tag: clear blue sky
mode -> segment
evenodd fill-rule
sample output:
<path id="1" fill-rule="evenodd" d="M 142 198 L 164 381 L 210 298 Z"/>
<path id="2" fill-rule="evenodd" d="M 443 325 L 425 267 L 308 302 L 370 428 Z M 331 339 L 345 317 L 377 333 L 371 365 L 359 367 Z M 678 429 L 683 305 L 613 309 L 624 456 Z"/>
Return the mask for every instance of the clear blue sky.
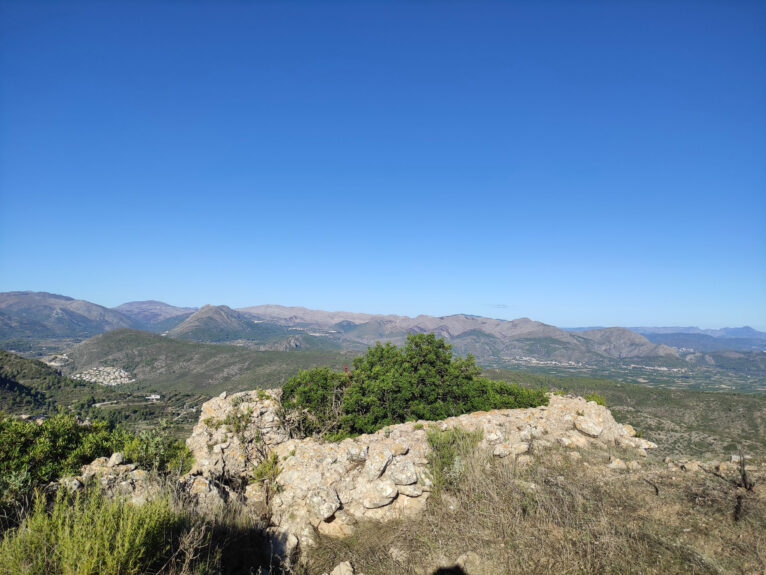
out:
<path id="1" fill-rule="evenodd" d="M 109 305 L 150 297 L 179 305 L 268 303 L 406 315 L 468 313 L 505 318 L 524 316 L 559 325 L 751 325 L 766 330 L 766 2 L 351 2 L 0 2 L 0 290 L 45 290 Z"/>

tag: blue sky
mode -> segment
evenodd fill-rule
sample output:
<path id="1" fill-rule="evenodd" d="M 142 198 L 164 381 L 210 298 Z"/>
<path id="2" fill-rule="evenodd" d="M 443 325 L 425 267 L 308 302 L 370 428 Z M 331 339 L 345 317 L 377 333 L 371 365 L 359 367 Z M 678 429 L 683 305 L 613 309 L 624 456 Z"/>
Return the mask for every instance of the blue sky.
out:
<path id="1" fill-rule="evenodd" d="M 751 325 L 766 330 L 766 4 L 758 2 L 102 2 L 0 2 L 0 290 L 47 290 L 110 305 L 151 297 L 179 305 L 268 303 L 406 315 L 468 313 L 504 318 L 526 316 L 557 325 Z"/>

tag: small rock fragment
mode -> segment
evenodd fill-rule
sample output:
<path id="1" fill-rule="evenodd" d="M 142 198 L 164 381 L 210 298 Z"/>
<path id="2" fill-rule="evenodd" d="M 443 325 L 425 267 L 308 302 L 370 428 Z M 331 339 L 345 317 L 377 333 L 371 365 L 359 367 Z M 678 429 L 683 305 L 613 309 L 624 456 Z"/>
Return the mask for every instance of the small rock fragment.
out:
<path id="1" fill-rule="evenodd" d="M 373 509 L 386 506 L 394 500 L 398 494 L 398 490 L 395 484 L 389 480 L 384 479 L 374 482 L 367 488 L 362 502 L 364 507 L 368 509 Z"/>
<path id="2" fill-rule="evenodd" d="M 327 487 L 314 489 L 310 492 L 307 499 L 309 508 L 313 514 L 318 520 L 322 521 L 332 517 L 341 505 L 337 495 L 334 489 Z"/>
<path id="3" fill-rule="evenodd" d="M 396 460 L 389 465 L 386 474 L 396 485 L 409 485 L 417 483 L 418 477 L 414 464 L 408 460 Z"/>
<path id="4" fill-rule="evenodd" d="M 355 575 L 355 572 L 350 562 L 346 561 L 339 564 L 331 571 L 330 575 Z"/>
<path id="5" fill-rule="evenodd" d="M 123 464 L 124 460 L 125 460 L 123 452 L 114 452 L 111 456 L 107 464 L 108 467 L 114 467 Z"/>
<path id="6" fill-rule="evenodd" d="M 604 429 L 591 420 L 583 416 L 578 416 L 574 422 L 575 428 L 582 433 L 590 437 L 596 438 L 600 436 L 603 430 Z"/>
<path id="7" fill-rule="evenodd" d="M 615 470 L 627 470 L 627 466 L 625 462 L 618 458 L 611 458 L 610 463 L 606 466 L 610 469 Z"/>
<path id="8" fill-rule="evenodd" d="M 381 476 L 392 459 L 394 454 L 388 449 L 384 448 L 384 449 L 376 451 L 369 455 L 365 464 L 365 474 L 368 480 L 373 481 Z"/>

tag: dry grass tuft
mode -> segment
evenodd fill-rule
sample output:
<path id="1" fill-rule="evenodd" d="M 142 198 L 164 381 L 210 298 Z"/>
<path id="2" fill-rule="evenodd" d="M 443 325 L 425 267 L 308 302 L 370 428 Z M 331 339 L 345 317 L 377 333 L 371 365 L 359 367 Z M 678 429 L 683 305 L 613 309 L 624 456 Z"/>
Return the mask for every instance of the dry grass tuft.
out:
<path id="1" fill-rule="evenodd" d="M 607 471 L 608 455 L 603 452 L 586 452 L 577 460 L 558 450 L 538 454 L 530 465 L 523 467 L 501 460 L 494 460 L 486 453 L 462 453 L 463 471 L 456 485 L 433 496 L 425 514 L 418 519 L 383 524 L 362 524 L 353 536 L 344 540 L 321 538 L 306 567 L 308 573 L 329 572 L 335 564 L 349 559 L 364 574 L 433 574 L 438 568 L 454 566 L 459 556 L 473 552 L 466 567 L 467 574 L 632 573 L 660 574 L 675 573 L 763 573 L 766 568 L 766 500 L 762 484 L 749 492 L 710 474 L 685 472 L 642 461 L 645 468 L 634 473 Z M 734 517 L 738 500 L 741 505 L 738 521 Z"/>

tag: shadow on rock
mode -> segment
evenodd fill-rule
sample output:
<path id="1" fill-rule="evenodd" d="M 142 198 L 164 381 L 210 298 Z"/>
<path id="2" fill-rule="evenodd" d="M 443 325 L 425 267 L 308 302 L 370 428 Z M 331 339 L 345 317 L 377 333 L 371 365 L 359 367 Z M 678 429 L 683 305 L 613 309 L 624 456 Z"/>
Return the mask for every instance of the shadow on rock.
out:
<path id="1" fill-rule="evenodd" d="M 433 572 L 433 575 L 467 575 L 463 568 L 457 565 L 450 567 L 444 567 L 440 568 Z"/>

